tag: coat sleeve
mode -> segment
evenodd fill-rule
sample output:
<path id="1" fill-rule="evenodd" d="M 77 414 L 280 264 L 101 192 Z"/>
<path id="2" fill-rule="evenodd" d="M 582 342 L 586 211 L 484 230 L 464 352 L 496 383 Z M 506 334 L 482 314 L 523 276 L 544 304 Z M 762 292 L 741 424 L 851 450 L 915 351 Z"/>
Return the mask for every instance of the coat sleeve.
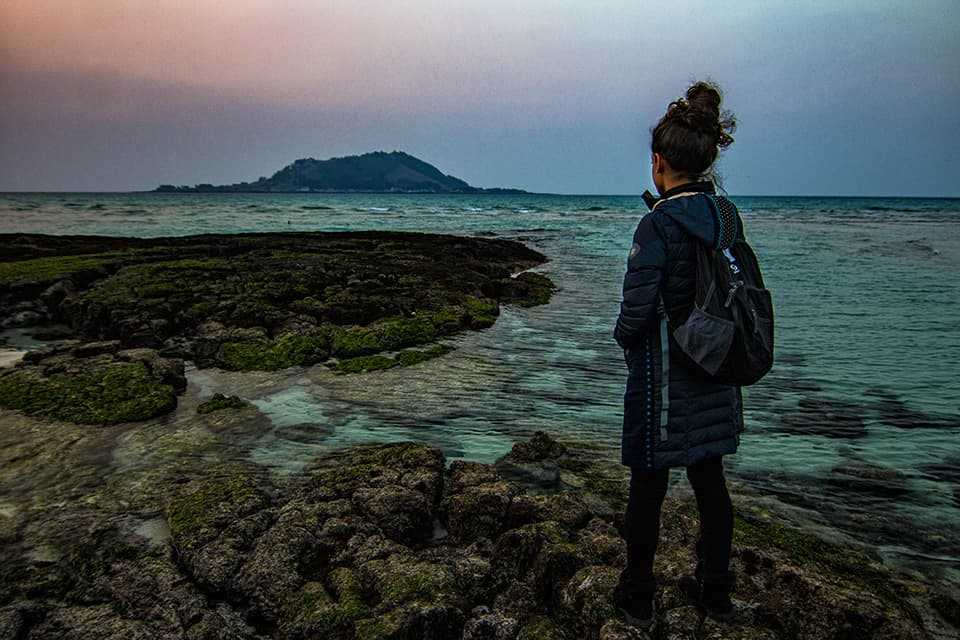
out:
<path id="1" fill-rule="evenodd" d="M 616 341 L 625 349 L 629 349 L 637 345 L 642 339 L 651 321 L 656 315 L 659 300 L 660 288 L 667 256 L 667 243 L 660 216 L 652 213 L 644 216 L 636 229 L 627 264 L 627 271 L 624 277 L 622 300 L 614 334 Z"/>

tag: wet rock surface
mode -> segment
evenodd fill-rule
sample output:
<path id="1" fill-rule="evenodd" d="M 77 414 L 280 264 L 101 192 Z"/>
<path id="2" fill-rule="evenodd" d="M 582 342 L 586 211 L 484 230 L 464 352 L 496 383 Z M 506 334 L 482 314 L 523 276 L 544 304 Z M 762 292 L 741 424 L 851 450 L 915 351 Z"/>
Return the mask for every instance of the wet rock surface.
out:
<path id="1" fill-rule="evenodd" d="M 268 371 L 324 363 L 347 374 L 415 364 L 450 351 L 443 344 L 424 350 L 409 349 L 464 331 L 488 327 L 496 321 L 501 301 L 526 306 L 548 303 L 554 285 L 546 276 L 524 271 L 547 260 L 544 256 L 513 241 L 395 232 L 212 235 L 150 239 L 0 234 L 0 328 L 65 324 L 76 338 L 30 355 L 0 383 L 0 406 L 69 420 L 91 411 L 62 388 L 88 388 L 120 376 L 126 387 L 156 383 L 182 390 L 182 360 L 233 371 Z M 176 398 L 163 392 L 164 398 L 136 411 L 118 410 L 110 398 L 87 398 L 86 405 L 107 404 L 106 416 L 86 421 L 101 424 L 151 417 L 175 407 Z M 42 401 L 14 400 L 35 383 L 48 388 Z M 58 398 L 63 407 L 37 408 Z M 108 359 L 139 363 L 121 367 Z M 157 388 L 140 395 L 161 394 Z"/>
<path id="2" fill-rule="evenodd" d="M 517 446 L 509 458 L 559 469 L 554 489 L 507 480 L 494 466 L 458 461 L 446 464 L 441 451 L 409 442 L 359 447 L 325 456 L 295 476 L 277 478 L 251 462 L 190 460 L 109 479 L 92 471 L 105 444 L 123 437 L 119 426 L 96 430 L 96 439 L 78 443 L 89 431 L 67 425 L 59 436 L 63 472 L 35 479 L 32 491 L 0 496 L 0 638 L 296 638 L 367 639 L 692 638 L 947 638 L 955 623 L 956 597 L 892 575 L 872 559 L 785 527 L 767 513 L 754 508 L 738 510 L 733 565 L 739 577 L 735 596 L 744 603 L 744 616 L 731 624 L 708 620 L 675 589 L 677 577 L 692 570 L 697 526 L 693 500 L 669 498 L 664 506 L 661 548 L 657 557 L 659 625 L 650 633 L 627 625 L 610 601 L 626 556 L 620 532 L 626 477 L 619 465 L 588 449 L 556 443 L 542 434 Z M 33 423 L 24 417 L 16 426 L 21 438 L 6 437 L 0 477 L 5 483 L 26 470 Z"/>

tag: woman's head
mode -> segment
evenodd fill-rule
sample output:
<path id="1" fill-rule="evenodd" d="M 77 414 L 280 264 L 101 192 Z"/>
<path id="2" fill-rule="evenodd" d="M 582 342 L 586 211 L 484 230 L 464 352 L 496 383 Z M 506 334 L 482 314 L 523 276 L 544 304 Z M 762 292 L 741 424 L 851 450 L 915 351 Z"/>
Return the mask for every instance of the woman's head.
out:
<path id="1" fill-rule="evenodd" d="M 685 97 L 670 103 L 666 112 L 652 131 L 651 151 L 657 164 L 656 154 L 659 154 L 673 172 L 684 181 L 694 181 L 704 178 L 717 178 L 709 173 L 720 151 L 734 142 L 731 133 L 735 130 L 736 122 L 732 114 L 720 110 L 722 97 L 718 88 L 706 82 L 697 82 L 688 89 Z M 657 183 L 656 168 L 654 178 Z"/>

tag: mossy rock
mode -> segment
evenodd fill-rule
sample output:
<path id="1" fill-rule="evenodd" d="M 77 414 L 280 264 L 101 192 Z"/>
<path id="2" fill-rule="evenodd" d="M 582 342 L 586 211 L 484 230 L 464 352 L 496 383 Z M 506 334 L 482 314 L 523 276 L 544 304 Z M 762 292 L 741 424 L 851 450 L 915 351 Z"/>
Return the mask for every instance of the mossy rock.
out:
<path id="1" fill-rule="evenodd" d="M 524 621 L 516 640 L 568 640 L 561 625 L 553 619 L 545 616 L 534 616 Z"/>
<path id="2" fill-rule="evenodd" d="M 735 533 L 737 541 L 743 544 L 766 549 L 778 549 L 784 552 L 791 562 L 799 566 L 814 563 L 838 573 L 844 573 L 855 567 L 865 568 L 874 564 L 873 560 L 859 552 L 833 544 L 813 534 L 801 532 L 779 523 L 765 520 L 757 514 L 745 508 L 739 508 L 735 518 Z"/>
<path id="3" fill-rule="evenodd" d="M 403 568 L 404 572 L 398 574 L 385 576 L 383 580 L 377 587 L 384 601 L 396 604 L 404 602 L 433 600 L 442 595 L 449 595 L 455 593 L 454 583 L 437 572 L 437 567 L 429 563 L 423 563 Z"/>
<path id="4" fill-rule="evenodd" d="M 553 292 L 556 288 L 553 282 L 547 277 L 539 273 L 527 271 L 503 283 L 502 300 L 508 303 L 515 303 L 522 307 L 531 307 L 543 305 L 549 303 Z"/>
<path id="5" fill-rule="evenodd" d="M 565 588 L 563 598 L 566 604 L 578 613 L 578 618 L 588 625 L 599 628 L 607 621 L 616 617 L 612 595 L 619 580 L 620 571 L 618 567 L 600 566 L 589 566 L 581 569 L 569 580 Z"/>
<path id="6" fill-rule="evenodd" d="M 271 502 L 263 479 L 241 471 L 226 468 L 213 472 L 211 476 L 193 481 L 190 485 L 168 501 L 166 513 L 173 543 L 184 556 L 217 536 L 225 525 L 264 508 Z"/>
<path id="7" fill-rule="evenodd" d="M 333 491 L 340 495 L 351 495 L 359 487 L 382 483 L 384 476 L 390 476 L 404 473 L 408 470 L 427 471 L 427 477 L 422 478 L 426 484 L 422 488 L 431 492 L 435 490 L 439 491 L 439 486 L 431 487 L 426 486 L 441 482 L 444 465 L 444 458 L 440 451 L 421 444 L 409 442 L 400 442 L 381 445 L 363 445 L 352 448 L 344 454 L 335 454 L 321 460 L 319 465 L 308 469 L 311 485 Z"/>
<path id="8" fill-rule="evenodd" d="M 876 562 L 863 553 L 828 542 L 813 534 L 803 533 L 778 523 L 765 521 L 756 515 L 740 509 L 735 518 L 734 530 L 736 543 L 764 549 L 777 549 L 783 552 L 789 561 L 800 567 L 814 563 L 822 571 L 841 580 L 857 582 L 863 590 L 873 593 L 882 600 L 899 609 L 909 618 L 919 625 L 923 625 L 922 615 L 891 583 L 889 573 Z"/>
<path id="9" fill-rule="evenodd" d="M 359 356 L 376 354 L 385 351 L 393 351 L 408 347 L 429 343 L 437 338 L 436 328 L 430 317 L 415 317 L 411 318 L 390 318 L 365 327 L 337 327 L 332 329 L 330 350 L 333 355 L 339 358 L 347 359 Z"/>
<path id="10" fill-rule="evenodd" d="M 288 593 L 283 599 L 278 627 L 284 637 L 332 637 L 349 636 L 354 622 L 369 615 L 370 607 L 364 602 L 360 584 L 353 570 L 344 566 L 332 571 L 328 577 L 329 589 L 319 582 L 309 582 L 296 592 Z"/>
<path id="11" fill-rule="evenodd" d="M 447 345 L 438 345 L 426 350 L 406 350 L 397 354 L 395 358 L 402 367 L 413 366 L 434 358 L 444 355 L 452 351 L 454 349 Z"/>
<path id="12" fill-rule="evenodd" d="M 484 298 L 472 297 L 467 297 L 464 302 L 464 307 L 467 313 L 468 323 L 471 328 L 478 329 L 485 328 L 493 325 L 499 315 L 499 306 L 496 301 Z"/>
<path id="13" fill-rule="evenodd" d="M 336 371 L 340 373 L 363 373 L 387 369 L 401 365 L 396 359 L 378 355 L 361 356 L 339 361 L 330 366 Z"/>
<path id="14" fill-rule="evenodd" d="M 629 493 L 629 486 L 628 482 L 622 479 L 614 478 L 609 478 L 596 475 L 585 476 L 584 489 L 589 492 L 597 495 L 610 501 L 615 504 L 622 504 L 626 503 Z"/>
<path id="15" fill-rule="evenodd" d="M 457 638 L 461 636 L 464 619 L 463 613 L 455 607 L 439 602 L 412 602 L 377 616 L 360 620 L 355 623 L 354 630 L 356 640 L 397 640 L 429 638 Z"/>
<path id="16" fill-rule="evenodd" d="M 0 378 L 0 406 L 21 411 L 28 415 L 63 420 L 81 424 L 110 425 L 149 419 L 173 410 L 177 403 L 175 391 L 172 386 L 163 383 L 149 372 L 143 362 L 114 362 L 82 373 L 62 373 L 44 377 L 37 372 L 26 369 L 13 371 Z"/>
<path id="17" fill-rule="evenodd" d="M 103 270 L 115 264 L 121 259 L 123 254 L 115 253 L 53 256 L 13 262 L 0 262 L 0 287 L 9 286 L 20 283 L 48 283 L 67 278 L 73 274 L 79 272 L 95 270 Z"/>
<path id="18" fill-rule="evenodd" d="M 445 345 L 438 345 L 427 350 L 405 350 L 398 353 L 393 357 L 389 357 L 380 355 L 362 356 L 340 360 L 329 366 L 339 373 L 364 373 L 392 368 L 398 366 L 406 367 L 415 365 L 440 356 L 450 352 L 453 348 Z"/>
<path id="19" fill-rule="evenodd" d="M 542 431 L 537 431 L 529 441 L 518 441 L 507 456 L 510 461 L 519 463 L 532 462 L 539 462 L 547 460 L 555 460 L 566 454 L 567 450 L 565 446 Z"/>
<path id="20" fill-rule="evenodd" d="M 275 340 L 252 340 L 240 342 L 226 342 L 220 345 L 216 358 L 217 363 L 224 369 L 234 371 L 274 371 L 296 366 L 309 366 L 326 360 L 329 355 L 328 347 L 330 338 L 325 334 L 319 333 L 311 335 L 287 335 Z"/>
<path id="21" fill-rule="evenodd" d="M 239 409 L 245 407 L 245 402 L 240 398 L 236 396 L 227 396 L 217 393 L 208 400 L 197 406 L 197 413 L 202 415 L 211 413 L 217 411 L 229 409 Z"/>

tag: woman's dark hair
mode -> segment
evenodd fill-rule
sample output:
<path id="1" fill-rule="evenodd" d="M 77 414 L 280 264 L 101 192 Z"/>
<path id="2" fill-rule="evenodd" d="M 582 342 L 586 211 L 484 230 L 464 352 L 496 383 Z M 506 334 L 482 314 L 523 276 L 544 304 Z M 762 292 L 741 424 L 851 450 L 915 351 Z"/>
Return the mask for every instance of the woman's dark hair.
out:
<path id="1" fill-rule="evenodd" d="M 686 97 L 671 102 L 666 112 L 652 131 L 651 151 L 662 156 L 674 170 L 690 180 L 696 180 L 706 177 L 716 181 L 717 177 L 709 173 L 721 149 L 728 147 L 734 140 L 730 134 L 736 129 L 736 121 L 732 113 L 720 111 L 722 98 L 719 88 L 707 82 L 696 82 L 686 91 Z"/>

